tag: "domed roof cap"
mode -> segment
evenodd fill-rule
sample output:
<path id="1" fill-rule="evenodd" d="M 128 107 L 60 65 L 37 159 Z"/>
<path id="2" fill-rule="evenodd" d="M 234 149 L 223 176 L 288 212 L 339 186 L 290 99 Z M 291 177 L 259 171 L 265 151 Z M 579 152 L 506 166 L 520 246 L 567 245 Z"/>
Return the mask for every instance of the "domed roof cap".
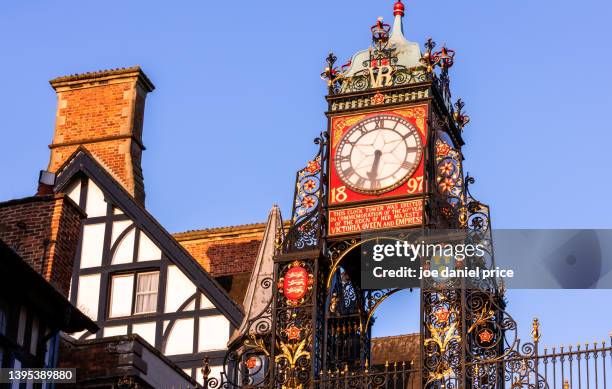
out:
<path id="1" fill-rule="evenodd" d="M 401 0 L 396 0 L 393 7 L 394 21 L 388 41 L 388 47 L 394 48 L 397 59 L 396 65 L 400 67 L 404 67 L 408 69 L 422 66 L 420 61 L 421 55 L 420 48 L 418 43 L 409 41 L 405 38 L 403 31 L 403 18 L 405 14 L 405 7 Z M 367 68 L 363 64 L 369 62 L 371 49 L 365 49 L 354 54 L 350 62 L 343 67 L 342 71 L 344 77 L 351 77 Z M 378 19 L 377 24 L 382 24 L 381 18 Z"/>

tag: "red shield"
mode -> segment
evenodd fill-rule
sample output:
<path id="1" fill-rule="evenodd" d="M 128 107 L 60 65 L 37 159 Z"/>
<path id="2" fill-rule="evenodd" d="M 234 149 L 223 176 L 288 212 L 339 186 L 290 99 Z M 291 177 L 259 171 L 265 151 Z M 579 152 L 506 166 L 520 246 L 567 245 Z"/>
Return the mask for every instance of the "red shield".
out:
<path id="1" fill-rule="evenodd" d="M 291 268 L 286 272 L 283 283 L 283 292 L 286 298 L 293 301 L 298 300 L 304 297 L 307 291 L 308 285 L 308 275 L 307 270 L 300 266 L 296 266 Z"/>

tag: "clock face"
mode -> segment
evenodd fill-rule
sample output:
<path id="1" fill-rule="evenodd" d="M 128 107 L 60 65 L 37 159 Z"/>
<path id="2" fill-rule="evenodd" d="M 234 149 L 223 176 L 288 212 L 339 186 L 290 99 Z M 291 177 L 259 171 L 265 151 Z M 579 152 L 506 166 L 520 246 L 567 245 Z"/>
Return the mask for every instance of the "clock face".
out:
<path id="1" fill-rule="evenodd" d="M 368 194 L 379 194 L 396 188 L 406 182 L 415 171 L 420 162 L 422 153 L 422 143 L 420 135 L 415 126 L 400 117 L 385 114 L 364 119 L 356 124 L 346 132 L 339 142 L 335 155 L 335 168 L 339 177 L 345 185 L 357 192 Z"/>

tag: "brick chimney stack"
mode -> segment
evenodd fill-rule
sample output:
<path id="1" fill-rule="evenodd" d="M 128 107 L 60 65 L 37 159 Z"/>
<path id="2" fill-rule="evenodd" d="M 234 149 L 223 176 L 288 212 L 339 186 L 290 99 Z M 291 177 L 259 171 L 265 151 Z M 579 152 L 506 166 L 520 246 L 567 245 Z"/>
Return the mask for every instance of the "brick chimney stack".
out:
<path id="1" fill-rule="evenodd" d="M 91 152 L 115 179 L 137 200 L 144 205 L 145 192 L 141 164 L 141 155 L 145 148 L 142 142 L 143 119 L 146 95 L 155 88 L 139 66 L 59 77 L 50 81 L 57 94 L 58 100 L 54 138 L 50 146 L 51 154 L 48 170 L 53 173 L 58 170 L 78 147 L 82 145 Z"/>
<path id="2" fill-rule="evenodd" d="M 87 216 L 66 194 L 48 194 L 13 200 L 0 203 L 0 238 L 18 254 L 35 270 L 41 275 L 66 297 L 68 296 L 74 261 L 81 225 L 81 220 Z"/>

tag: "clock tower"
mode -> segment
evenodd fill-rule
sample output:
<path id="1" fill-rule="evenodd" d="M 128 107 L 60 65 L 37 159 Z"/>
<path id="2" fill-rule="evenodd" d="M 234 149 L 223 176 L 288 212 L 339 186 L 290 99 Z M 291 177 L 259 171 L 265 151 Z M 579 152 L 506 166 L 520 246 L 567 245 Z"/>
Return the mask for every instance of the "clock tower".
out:
<path id="1" fill-rule="evenodd" d="M 454 64 L 455 51 L 444 47 L 438 48 L 430 38 L 421 50 L 419 44 L 407 40 L 403 31 L 404 3 L 396 0 L 393 9 L 394 20 L 391 26 L 380 17 L 371 27 L 371 44 L 341 65 L 331 52 L 321 77 L 327 82 L 327 129 L 314 141 L 320 148 L 315 157 L 297 173 L 291 227 L 278 233 L 273 277 L 259 286 L 271 300 L 260 315 L 252 318 L 227 361 L 235 367 L 229 381 L 241 386 L 286 388 L 329 387 L 390 387 L 392 379 L 410 380 L 412 387 L 459 387 L 465 381 L 467 354 L 497 355 L 504 329 L 500 325 L 501 300 L 494 282 L 467 293 L 465 285 L 422 281 L 419 288 L 421 302 L 419 347 L 420 358 L 389 370 L 389 366 L 371 366 L 371 334 L 377 307 L 400 288 L 367 288 L 361 281 L 362 259 L 367 242 L 384 239 L 403 240 L 409 234 L 451 229 L 462 231 L 490 248 L 489 208 L 470 196 L 467 185 L 474 181 L 462 172 L 462 131 L 470 118 L 463 112 L 464 102 L 451 99 L 449 70 Z M 437 266 L 428 258 L 422 258 L 422 268 Z M 492 254 L 477 259 L 491 265 Z"/>

